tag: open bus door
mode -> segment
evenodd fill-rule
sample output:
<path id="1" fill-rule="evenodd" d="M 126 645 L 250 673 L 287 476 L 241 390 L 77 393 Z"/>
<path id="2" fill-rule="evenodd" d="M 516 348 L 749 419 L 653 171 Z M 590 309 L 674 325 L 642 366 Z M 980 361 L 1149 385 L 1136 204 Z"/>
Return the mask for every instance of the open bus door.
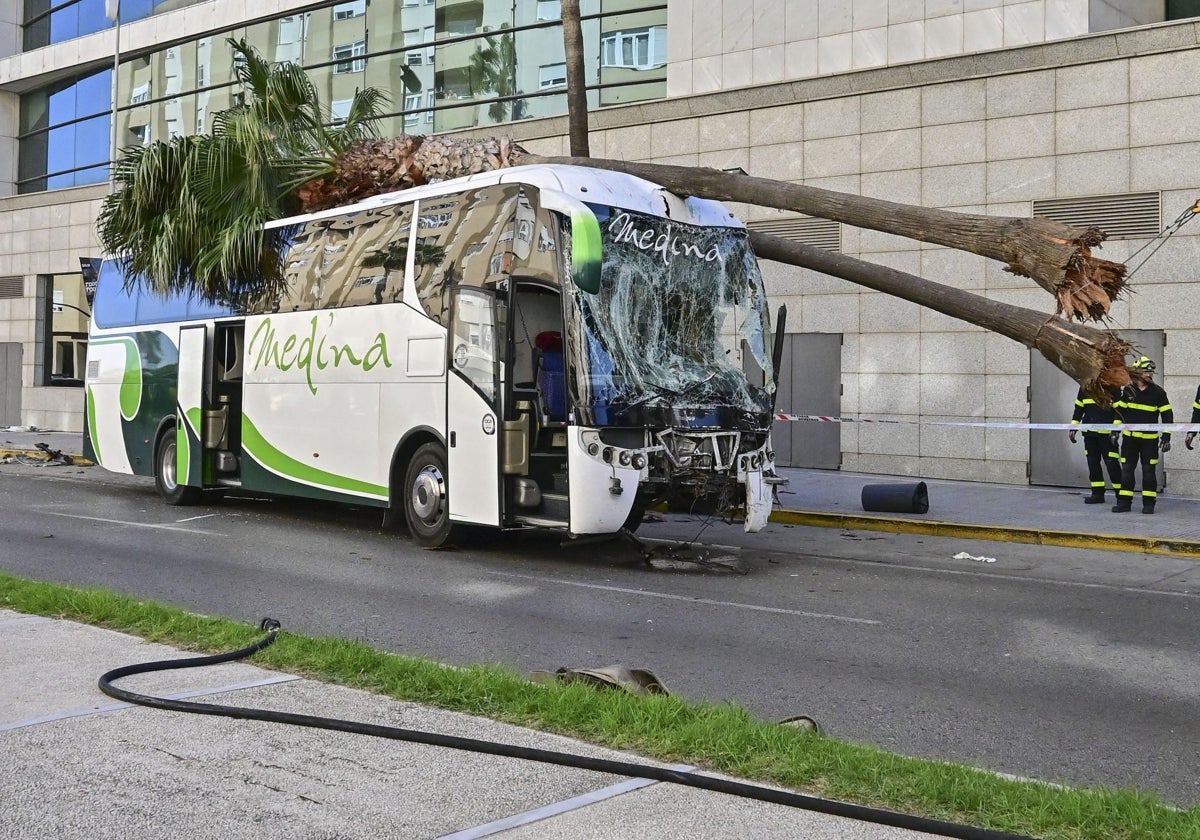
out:
<path id="1" fill-rule="evenodd" d="M 447 455 L 449 516 L 451 520 L 497 526 L 501 525 L 501 474 L 500 463 L 501 417 L 501 360 L 496 295 L 490 291 L 472 287 L 457 287 L 452 290 L 447 388 Z"/>
<path id="2" fill-rule="evenodd" d="M 175 482 L 181 487 L 204 487 L 206 476 L 203 433 L 206 396 L 206 354 L 207 329 L 204 324 L 180 328 L 177 390 L 175 466 Z"/>

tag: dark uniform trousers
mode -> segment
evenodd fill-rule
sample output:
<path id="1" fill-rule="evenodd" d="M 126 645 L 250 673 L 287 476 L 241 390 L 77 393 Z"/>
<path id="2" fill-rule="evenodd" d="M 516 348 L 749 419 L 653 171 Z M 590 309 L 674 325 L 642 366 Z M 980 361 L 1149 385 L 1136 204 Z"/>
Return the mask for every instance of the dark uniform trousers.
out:
<path id="1" fill-rule="evenodd" d="M 1119 447 L 1111 442 L 1110 434 L 1105 431 L 1084 429 L 1083 434 L 1084 448 L 1087 462 L 1091 494 L 1090 502 L 1103 500 L 1105 490 L 1105 470 L 1107 472 L 1114 491 L 1120 491 L 1122 469 L 1119 457 Z M 1077 394 L 1072 415 L 1072 424 L 1113 424 L 1115 419 L 1114 404 L 1122 398 L 1120 388 L 1109 389 L 1109 404 L 1100 404 L 1080 386 Z"/>
<path id="2" fill-rule="evenodd" d="M 1152 437 L 1138 437 L 1127 434 L 1122 437 L 1121 452 L 1122 469 L 1120 484 L 1119 496 L 1130 500 L 1134 494 L 1135 482 L 1135 471 L 1140 463 L 1142 480 L 1141 494 L 1144 500 L 1154 500 L 1157 496 L 1157 465 L 1159 461 L 1159 440 L 1157 435 Z"/>
<path id="3" fill-rule="evenodd" d="M 1083 440 L 1088 469 L 1090 486 L 1094 492 L 1102 496 L 1105 488 L 1105 472 L 1106 470 L 1114 491 L 1120 491 L 1123 472 L 1119 453 L 1112 444 L 1110 433 L 1101 431 L 1085 431 L 1083 433 Z"/>

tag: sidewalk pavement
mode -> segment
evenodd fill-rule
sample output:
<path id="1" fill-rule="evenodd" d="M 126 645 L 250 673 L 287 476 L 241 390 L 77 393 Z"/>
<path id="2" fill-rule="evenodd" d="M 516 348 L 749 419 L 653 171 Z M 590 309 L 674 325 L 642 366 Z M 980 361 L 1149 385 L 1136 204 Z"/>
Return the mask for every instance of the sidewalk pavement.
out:
<path id="1" fill-rule="evenodd" d="M 922 514 L 907 512 L 874 512 L 863 509 L 862 494 L 864 486 L 915 486 L 922 478 L 874 475 L 836 471 L 782 468 L 779 472 L 790 482 L 779 490 L 779 505 L 771 516 L 773 522 L 854 530 L 871 530 L 1155 554 L 1200 558 L 1200 499 L 1174 497 L 1168 492 L 1160 495 L 1154 516 L 1140 514 L 1140 500 L 1135 497 L 1133 512 L 1121 514 L 1111 512 L 1112 503 L 1085 506 L 1082 498 L 1090 492 L 1084 488 L 1053 488 L 965 481 L 925 480 L 929 510 Z M 26 427 L 0 428 L 0 459 L 18 453 L 36 452 L 39 441 L 82 462 L 82 435 L 78 433 L 30 430 Z"/>
<path id="2" fill-rule="evenodd" d="M 282 724 L 185 713 L 117 702 L 98 691 L 97 680 L 110 669 L 136 663 L 194 655 L 106 629 L 0 609 L 0 803 L 0 837 L 153 840 L 170 837 L 258 840 L 262 838 L 541 838 L 545 840 L 592 840 L 596 838 L 691 837 L 709 840 L 804 837 L 813 840 L 924 840 L 932 835 L 675 785 L 453 749 Z M 240 663 L 132 676 L 118 682 L 119 687 L 150 695 L 321 716 L 644 764 L 653 762 L 565 738 L 462 714 L 438 710 Z"/>

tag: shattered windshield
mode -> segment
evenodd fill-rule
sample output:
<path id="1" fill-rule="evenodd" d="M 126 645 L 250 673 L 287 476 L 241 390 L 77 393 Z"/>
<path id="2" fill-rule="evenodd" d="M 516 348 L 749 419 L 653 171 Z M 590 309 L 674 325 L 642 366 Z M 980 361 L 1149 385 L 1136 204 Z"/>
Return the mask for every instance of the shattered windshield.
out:
<path id="1" fill-rule="evenodd" d="M 768 314 L 761 275 L 744 229 L 694 226 L 625 210 L 592 206 L 601 229 L 603 263 L 599 293 L 574 292 L 582 326 L 580 355 L 586 355 L 588 392 L 578 402 L 614 422 L 635 422 L 639 409 L 656 408 L 683 409 L 728 408 L 757 415 L 771 410 L 773 383 L 770 358 Z"/>

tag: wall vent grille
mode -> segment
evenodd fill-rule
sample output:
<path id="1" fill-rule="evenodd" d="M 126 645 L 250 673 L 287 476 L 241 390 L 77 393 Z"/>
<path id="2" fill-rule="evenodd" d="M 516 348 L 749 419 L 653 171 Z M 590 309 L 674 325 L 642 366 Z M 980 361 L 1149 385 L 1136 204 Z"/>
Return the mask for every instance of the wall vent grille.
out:
<path id="1" fill-rule="evenodd" d="M 24 297 L 24 278 L 19 276 L 12 277 L 0 277 L 0 299 L 18 299 Z"/>
<path id="2" fill-rule="evenodd" d="M 790 218 L 752 221 L 747 223 L 747 228 L 753 231 L 760 232 L 836 252 L 841 252 L 841 225 L 835 221 L 811 217 L 794 217 Z"/>
<path id="3" fill-rule="evenodd" d="M 1113 195 L 1105 195 L 1034 201 L 1032 207 L 1032 214 L 1077 227 L 1096 227 L 1105 232 L 1110 239 L 1131 238 L 1153 238 L 1161 232 L 1161 194 L 1156 191 Z"/>

